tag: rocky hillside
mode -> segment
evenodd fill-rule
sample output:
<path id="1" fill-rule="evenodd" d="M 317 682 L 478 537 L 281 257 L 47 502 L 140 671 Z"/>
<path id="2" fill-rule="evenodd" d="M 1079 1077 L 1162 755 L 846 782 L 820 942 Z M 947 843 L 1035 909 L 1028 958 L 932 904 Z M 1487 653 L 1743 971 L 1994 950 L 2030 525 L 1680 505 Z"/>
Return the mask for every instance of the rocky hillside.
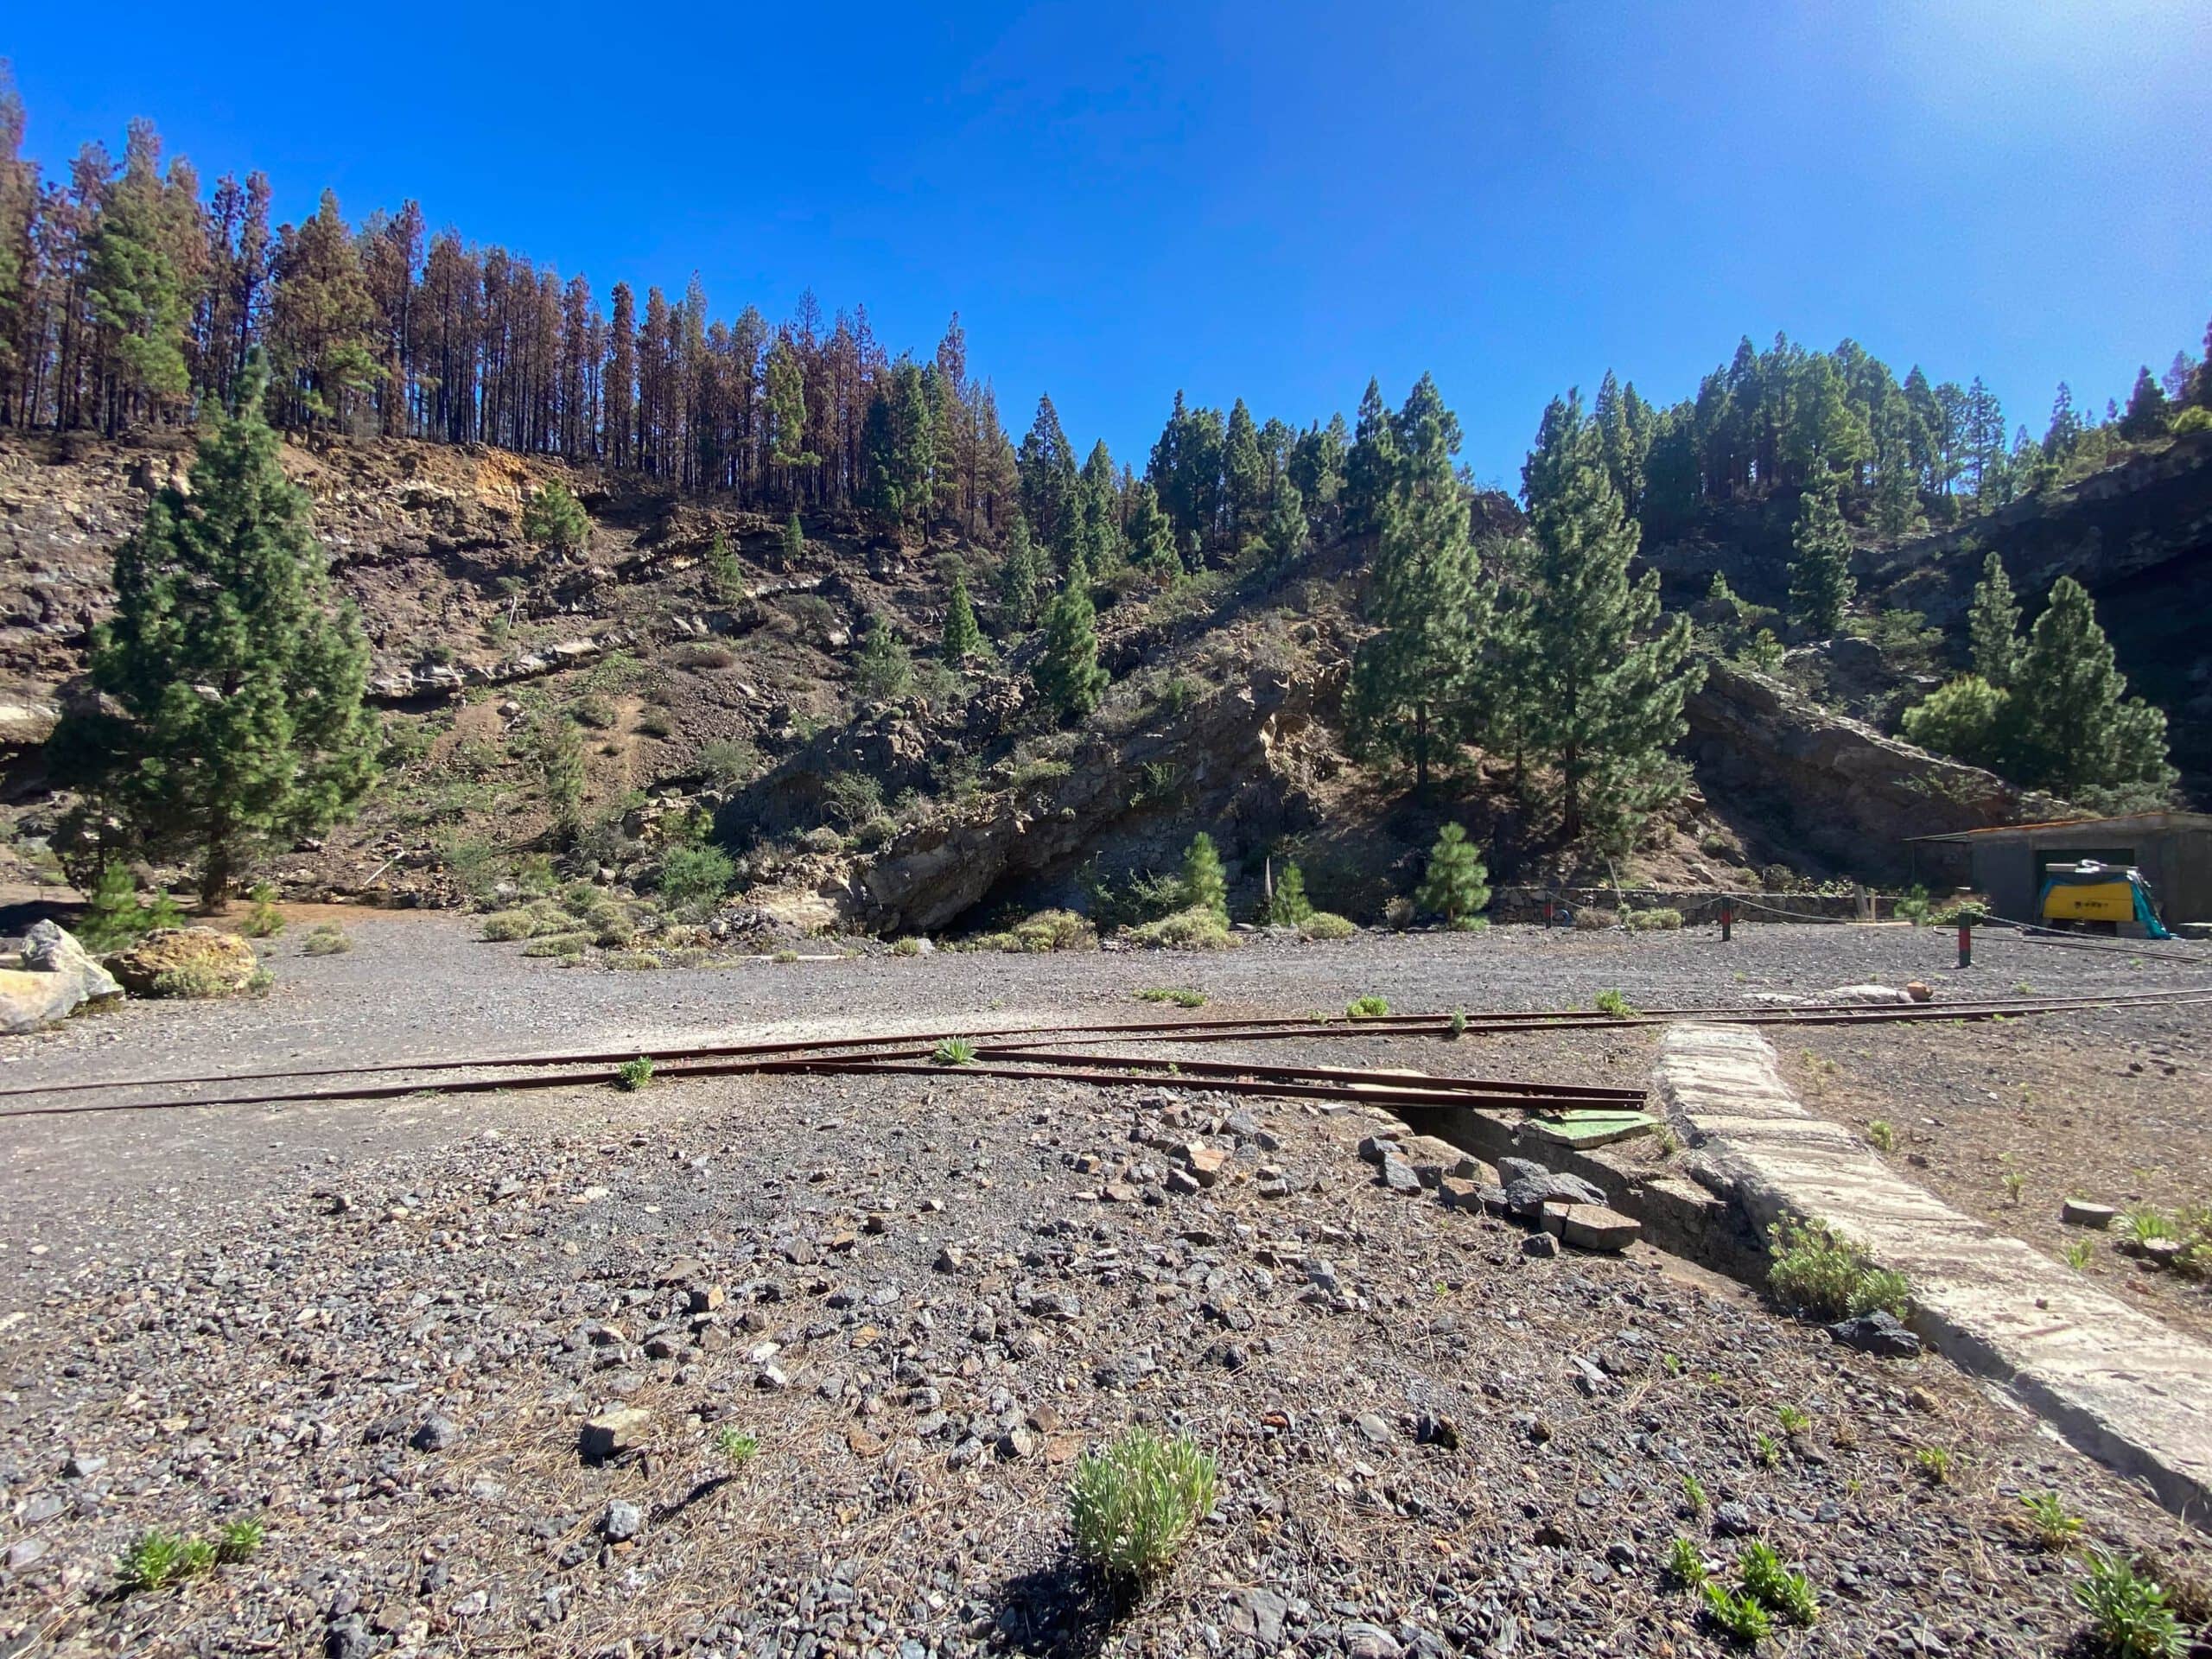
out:
<path id="1" fill-rule="evenodd" d="M 1083 732 L 1046 733 L 1023 715 L 1030 694 L 1020 640 L 958 682 L 925 660 L 942 625 L 944 561 L 988 573 L 991 555 L 949 542 L 904 548 L 832 518 L 808 521 L 804 556 L 787 559 L 779 524 L 641 483 L 491 450 L 321 438 L 285 448 L 285 467 L 308 492 L 341 588 L 359 607 L 374 652 L 372 696 L 386 709 L 385 778 L 355 823 L 283 861 L 282 882 L 297 893 L 378 893 L 435 903 L 493 893 L 550 847 L 534 733 L 555 712 L 575 717 L 589 736 L 587 851 L 607 880 L 647 886 L 670 836 L 709 817 L 754 906 L 800 925 L 896 931 L 952 929 L 1051 903 L 1111 912 L 1204 826 L 1221 840 L 1239 900 L 1255 900 L 1269 856 L 1298 856 L 1318 902 L 1366 920 L 1410 885 L 1428 841 L 1446 817 L 1467 823 L 1506 880 L 1583 876 L 1695 885 L 1743 881 L 1777 862 L 1814 874 L 1892 875 L 1901 834 L 2004 820 L 2023 804 L 1989 774 L 1939 761 L 1828 712 L 1782 683 L 1721 663 L 1691 709 L 1688 751 L 1702 787 L 1622 868 L 1569 871 L 1543 855 L 1479 766 L 1420 800 L 1346 761 L 1338 705 L 1355 644 L 1357 569 L 1323 559 L 1289 582 L 1207 580 L 1170 592 L 1129 588 L 1101 609 L 1101 648 L 1116 684 Z M 74 435 L 0 442 L 0 748 L 17 851 L 27 869 L 55 814 L 39 753 L 105 603 L 109 553 L 161 485 L 181 478 L 189 448 L 175 435 L 115 443 Z M 893 704 L 865 705 L 852 694 L 855 634 L 873 614 L 889 616 L 924 664 L 914 693 Z M 564 558 L 528 543 L 520 530 L 524 492 L 562 476 L 593 516 L 588 549 Z M 718 529 L 738 554 L 738 581 L 715 580 L 702 556 Z"/>

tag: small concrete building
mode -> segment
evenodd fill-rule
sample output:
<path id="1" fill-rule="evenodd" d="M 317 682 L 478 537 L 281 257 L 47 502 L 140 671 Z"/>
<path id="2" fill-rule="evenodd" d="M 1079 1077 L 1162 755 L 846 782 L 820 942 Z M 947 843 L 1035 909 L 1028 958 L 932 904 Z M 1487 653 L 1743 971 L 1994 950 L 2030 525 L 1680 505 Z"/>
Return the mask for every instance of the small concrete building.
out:
<path id="1" fill-rule="evenodd" d="M 2168 925 L 2212 922 L 2212 813 L 2155 811 L 2112 817 L 2002 826 L 1910 838 L 1915 877 L 1931 889 L 1963 886 L 1986 896 L 1996 917 L 2036 921 L 2037 901 L 2050 866 L 2088 861 L 2136 868 L 2149 885 L 2161 916 Z"/>

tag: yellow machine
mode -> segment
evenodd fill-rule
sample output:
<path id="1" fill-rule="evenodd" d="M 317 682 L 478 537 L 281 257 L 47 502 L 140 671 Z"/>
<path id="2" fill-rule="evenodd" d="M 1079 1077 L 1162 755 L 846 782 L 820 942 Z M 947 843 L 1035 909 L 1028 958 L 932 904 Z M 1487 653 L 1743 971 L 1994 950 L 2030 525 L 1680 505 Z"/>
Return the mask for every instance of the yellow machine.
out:
<path id="1" fill-rule="evenodd" d="M 2127 922 L 2136 918 L 2135 888 L 2125 877 L 2109 880 L 2090 884 L 2052 883 L 2045 892 L 2042 920 L 2048 922 Z"/>
<path id="2" fill-rule="evenodd" d="M 2037 919 L 2048 926 L 2081 928 L 2117 933 L 2133 926 L 2143 936 L 2158 940 L 2171 937 L 2159 919 L 2147 884 L 2136 868 L 2085 858 L 2077 862 L 2050 865 L 2044 873 Z"/>

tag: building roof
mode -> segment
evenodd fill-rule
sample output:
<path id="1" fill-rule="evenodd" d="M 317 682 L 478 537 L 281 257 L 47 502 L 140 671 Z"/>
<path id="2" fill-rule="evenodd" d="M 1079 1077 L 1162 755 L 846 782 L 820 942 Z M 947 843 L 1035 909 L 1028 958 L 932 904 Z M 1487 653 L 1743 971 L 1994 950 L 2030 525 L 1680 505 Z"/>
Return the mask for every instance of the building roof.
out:
<path id="1" fill-rule="evenodd" d="M 2212 814 L 2175 810 L 2160 810 L 2103 818 L 2083 817 L 1998 826 L 1906 838 L 1911 842 L 1961 843 L 2011 837 L 2027 838 L 2056 833 L 2124 833 L 2195 831 L 2212 832 Z"/>

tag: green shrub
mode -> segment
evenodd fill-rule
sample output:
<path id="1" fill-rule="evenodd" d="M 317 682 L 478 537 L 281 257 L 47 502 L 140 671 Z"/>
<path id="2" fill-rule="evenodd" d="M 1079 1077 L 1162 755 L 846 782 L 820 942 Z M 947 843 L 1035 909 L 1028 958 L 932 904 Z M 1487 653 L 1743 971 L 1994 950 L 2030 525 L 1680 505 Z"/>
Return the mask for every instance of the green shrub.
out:
<path id="1" fill-rule="evenodd" d="M 1169 1567 L 1213 1506 L 1218 1472 L 1217 1461 L 1186 1436 L 1166 1441 L 1141 1427 L 1129 1429 L 1103 1452 L 1081 1458 L 1070 1489 L 1071 1518 L 1076 1554 L 1111 1580 L 1141 1582 L 1154 1578 Z"/>
<path id="2" fill-rule="evenodd" d="M 1632 932 L 1652 931 L 1678 931 L 1683 926 L 1683 918 L 1680 909 L 1670 907 L 1655 907 L 1649 909 L 1624 912 L 1621 920 L 1626 931 Z"/>
<path id="3" fill-rule="evenodd" d="M 1022 762 L 1014 768 L 1010 786 L 1018 791 L 1032 791 L 1071 776 L 1072 770 L 1071 763 L 1065 760 L 1041 758 Z"/>
<path id="4" fill-rule="evenodd" d="M 673 717 L 664 709 L 650 709 L 642 713 L 635 723 L 635 730 L 641 736 L 665 741 L 675 734 L 676 728 Z"/>
<path id="5" fill-rule="evenodd" d="M 1772 1623 L 1764 1605 L 1748 1592 L 1733 1592 L 1709 1578 L 1699 1586 L 1706 1612 L 1714 1625 L 1730 1639 L 1742 1645 L 1753 1645 L 1771 1635 Z"/>
<path id="6" fill-rule="evenodd" d="M 639 1091 L 649 1085 L 654 1075 L 655 1068 L 653 1061 L 648 1057 L 641 1056 L 622 1063 L 616 1068 L 614 1084 L 618 1090 L 627 1092 Z"/>
<path id="7" fill-rule="evenodd" d="M 2072 1597 L 2091 1620 L 2091 1638 L 2096 1650 L 2114 1659 L 2177 1659 L 2187 1649 L 2186 1635 L 2159 1582 L 2137 1572 L 2133 1563 L 2120 1554 L 2092 1550 L 2088 1559 L 2086 1576 L 2072 1586 Z"/>
<path id="8" fill-rule="evenodd" d="M 1798 1626 L 1808 1626 L 1817 1620 L 1817 1603 L 1806 1576 L 1784 1567 L 1777 1551 L 1762 1541 L 1747 1541 L 1738 1560 L 1745 1591 L 1770 1611 L 1777 1613 Z"/>
<path id="9" fill-rule="evenodd" d="M 923 954 L 923 941 L 917 938 L 909 936 L 901 938 L 893 942 L 890 948 L 891 955 L 900 957 L 913 957 Z"/>
<path id="10" fill-rule="evenodd" d="M 327 922 L 315 925 L 305 941 L 304 954 L 314 957 L 349 952 L 353 948 L 353 941 L 338 924 Z"/>
<path id="11" fill-rule="evenodd" d="M 613 701 L 604 694 L 588 693 L 575 699 L 569 705 L 568 713 L 576 723 L 595 730 L 612 729 L 619 721 L 619 711 Z"/>
<path id="12" fill-rule="evenodd" d="M 118 861 L 104 865 L 74 931 L 80 942 L 94 952 L 118 950 L 140 938 L 154 925 L 150 915 L 137 901 L 135 880 L 129 868 Z"/>
<path id="13" fill-rule="evenodd" d="M 608 954 L 604 959 L 604 965 L 611 969 L 621 971 L 652 971 L 659 969 L 662 965 L 659 957 L 648 952 L 632 951 L 619 951 Z"/>
<path id="14" fill-rule="evenodd" d="M 1190 988 L 1155 987 L 1142 988 L 1134 994 L 1137 1000 L 1153 1003 L 1170 1003 L 1184 1008 L 1194 1008 L 1203 1006 L 1208 999 L 1205 992 Z"/>
<path id="15" fill-rule="evenodd" d="M 1910 1304 L 1910 1287 L 1900 1274 L 1872 1267 L 1859 1247 L 1816 1219 L 1796 1224 L 1785 1217 L 1772 1228 L 1769 1284 L 1779 1301 L 1796 1312 L 1826 1321 L 1853 1317 L 1881 1309 L 1902 1318 Z"/>
<path id="16" fill-rule="evenodd" d="M 1306 894 L 1302 871 L 1296 862 L 1287 861 L 1274 881 L 1273 893 L 1267 910 L 1266 919 L 1270 925 L 1279 926 L 1300 926 L 1309 921 L 1316 912 Z"/>
<path id="17" fill-rule="evenodd" d="M 2080 1537 L 2085 1525 L 2082 1518 L 2071 1514 L 2056 1492 L 2022 1495 L 2020 1501 L 2028 1512 L 2030 1529 L 2041 1548 L 2056 1552 L 2069 1549 Z"/>
<path id="18" fill-rule="evenodd" d="M 728 893 L 735 878 L 734 861 L 720 848 L 709 844 L 671 848 L 662 856 L 657 887 L 666 905 L 677 909 L 710 909 Z"/>
<path id="19" fill-rule="evenodd" d="M 1089 920 L 1077 912 L 1063 910 L 1039 911 L 1016 925 L 1006 937 L 1013 941 L 1009 948 L 1029 954 L 1094 949 L 1096 944 L 1096 932 Z"/>
<path id="20" fill-rule="evenodd" d="M 1364 995 L 1349 1002 L 1346 1007 L 1346 1017 L 1353 1020 L 1384 1017 L 1389 1013 L 1389 1005 L 1385 998 L 1374 995 Z"/>
<path id="21" fill-rule="evenodd" d="M 1902 733 L 1910 742 L 1933 753 L 1974 764 L 1986 764 L 1998 757 L 2010 694 L 1974 674 L 1955 679 L 1903 713 Z"/>
<path id="22" fill-rule="evenodd" d="M 1319 942 L 1337 942 L 1351 937 L 1359 931 L 1356 925 L 1343 916 L 1330 912 L 1314 911 L 1308 915 L 1300 925 L 1300 932 L 1308 940 Z"/>
<path id="23" fill-rule="evenodd" d="M 149 993 L 153 997 L 197 1000 L 219 998 L 232 995 L 238 988 L 226 972 L 211 964 L 190 963 L 163 969 L 153 976 Z"/>
<path id="24" fill-rule="evenodd" d="M 1124 930 L 1123 938 L 1134 944 L 1155 948 L 1213 950 L 1230 948 L 1235 942 L 1222 915 L 1211 908 L 1196 906 L 1179 911 L 1156 920 Z"/>
<path id="25" fill-rule="evenodd" d="M 227 1522 L 219 1534 L 215 1546 L 217 1560 L 226 1564 L 240 1564 L 251 1560 L 258 1551 L 265 1537 L 265 1528 L 261 1522 L 246 1519 Z"/>
<path id="26" fill-rule="evenodd" d="M 579 550 L 588 543 L 591 525 L 584 509 L 563 481 L 556 479 L 535 490 L 523 505 L 522 524 L 524 538 L 547 546 L 563 555 Z"/>
<path id="27" fill-rule="evenodd" d="M 761 762 L 758 751 L 750 743 L 734 738 L 716 738 L 702 744 L 694 765 L 711 785 L 724 788 L 748 781 L 760 772 Z"/>
<path id="28" fill-rule="evenodd" d="M 560 932 L 535 937 L 524 946 L 522 956 L 531 958 L 565 958 L 580 957 L 588 945 L 588 936 L 582 932 Z"/>
<path id="29" fill-rule="evenodd" d="M 1228 920 L 1225 874 L 1213 841 L 1208 833 L 1199 832 L 1186 849 L 1182 871 L 1181 901 L 1186 910 L 1206 910 L 1214 912 L 1224 926 Z"/>
<path id="30" fill-rule="evenodd" d="M 239 928 L 241 935 L 250 938 L 270 938 L 281 933 L 286 925 L 285 919 L 276 906 L 276 890 L 266 882 L 256 884 L 250 891 L 251 906 Z"/>
<path id="31" fill-rule="evenodd" d="M 938 1042 L 931 1056 L 933 1064 L 949 1066 L 963 1066 L 973 1064 L 976 1058 L 976 1046 L 966 1039 L 958 1038 L 945 1038 Z"/>
<path id="32" fill-rule="evenodd" d="M 1618 989 L 1606 989 L 1599 993 L 1594 1000 L 1596 1010 L 1611 1018 L 1625 1020 L 1636 1017 L 1637 1011 Z"/>

